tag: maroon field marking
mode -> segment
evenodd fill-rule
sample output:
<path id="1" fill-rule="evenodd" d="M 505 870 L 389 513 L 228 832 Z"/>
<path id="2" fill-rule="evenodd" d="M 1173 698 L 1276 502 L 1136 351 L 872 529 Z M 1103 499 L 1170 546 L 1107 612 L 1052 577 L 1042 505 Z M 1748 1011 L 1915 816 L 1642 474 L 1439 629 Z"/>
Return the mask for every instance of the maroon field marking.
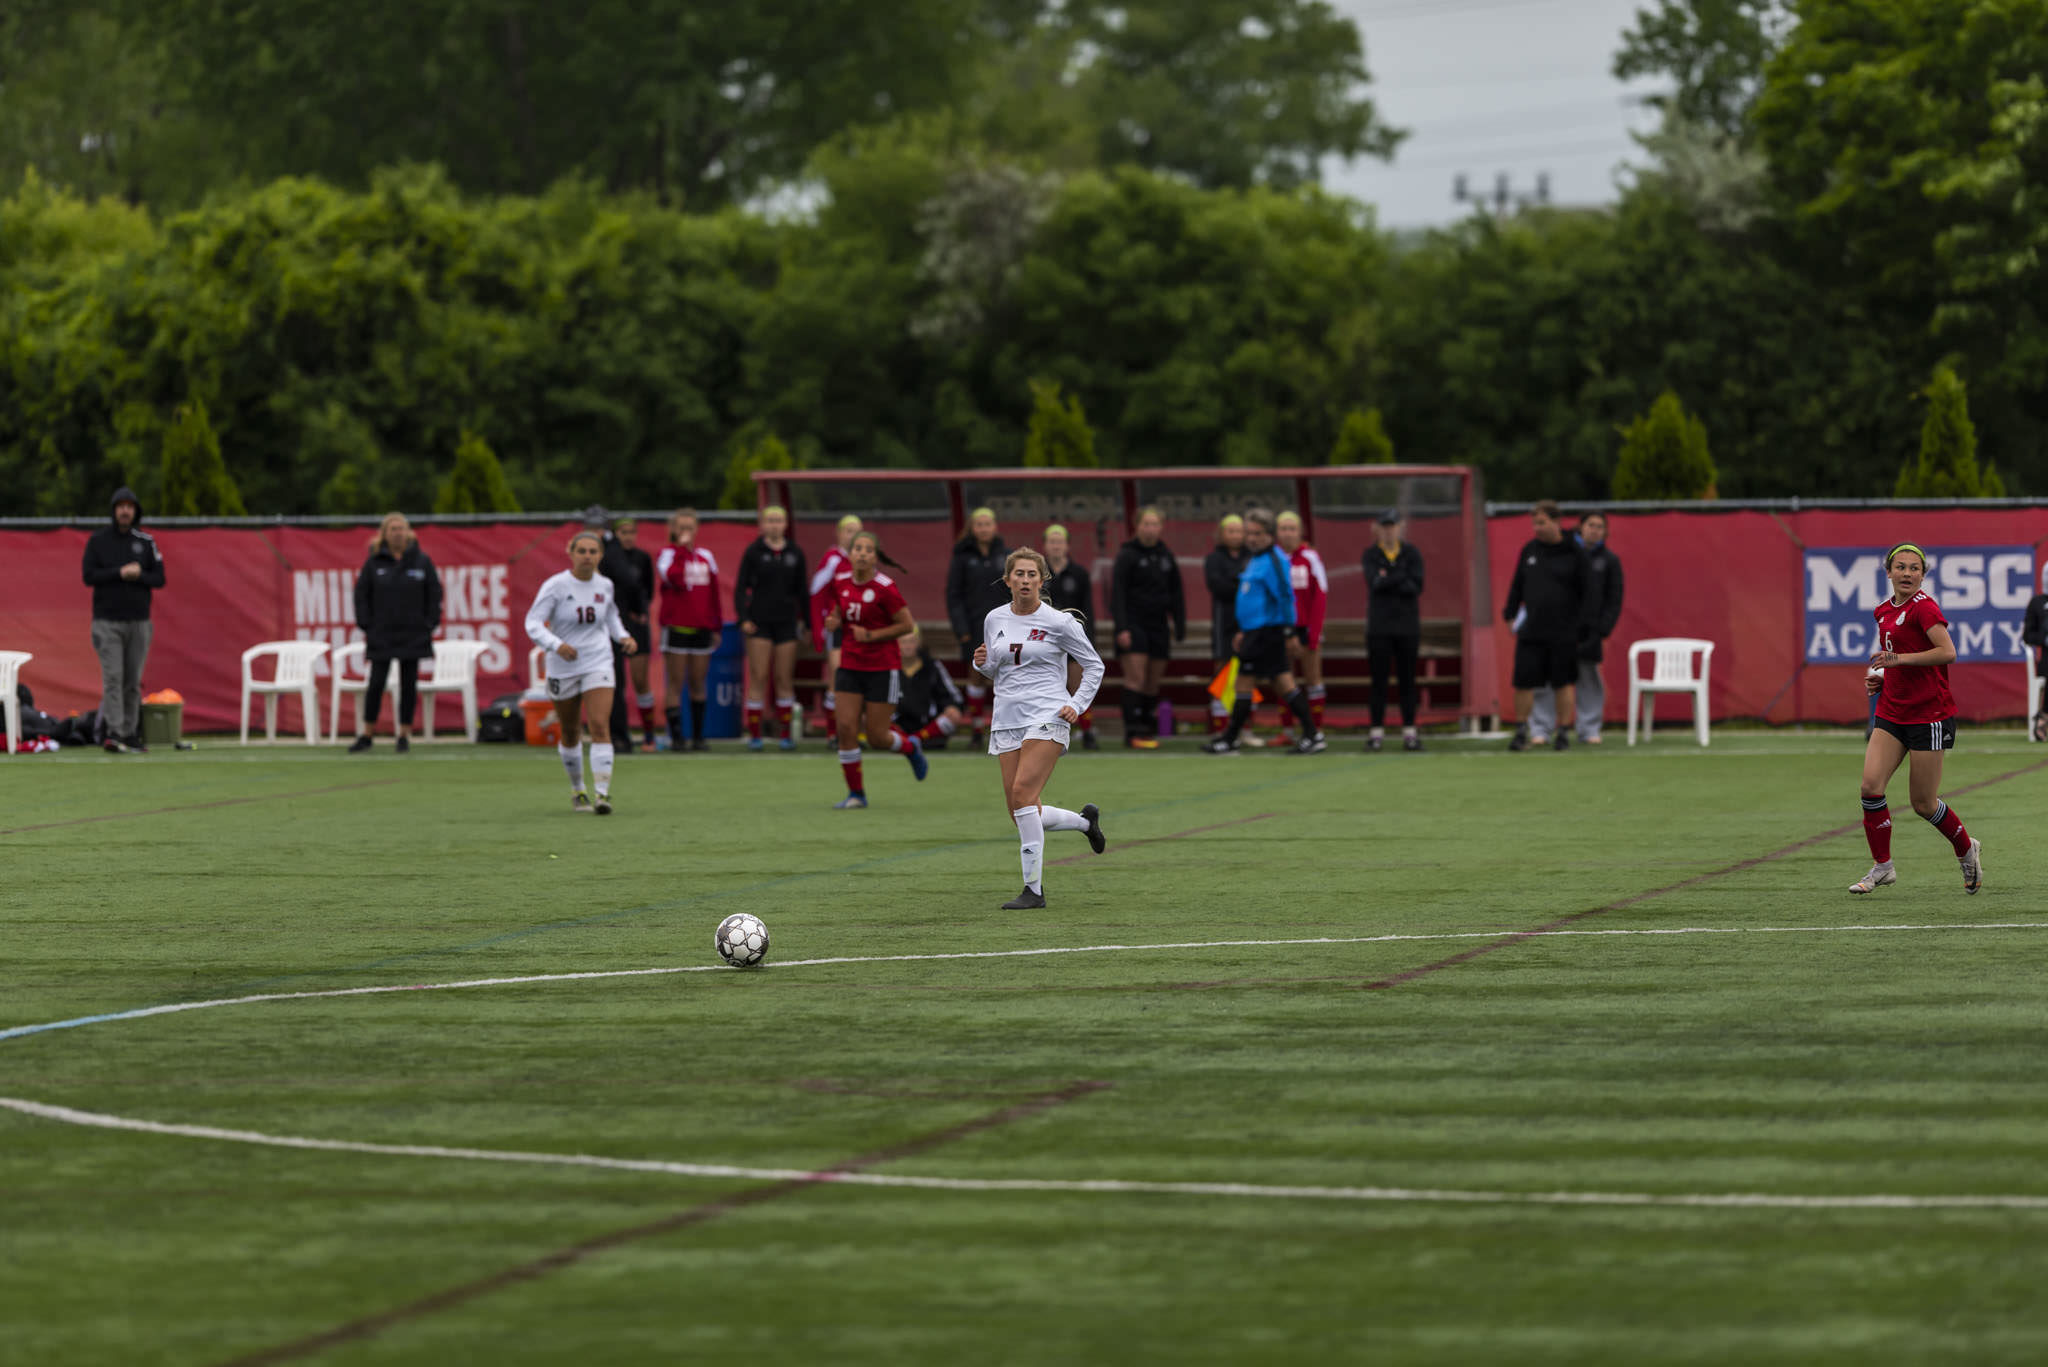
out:
<path id="1" fill-rule="evenodd" d="M 1861 830 L 1861 823 L 1841 826 L 1801 840 L 1777 850 L 1590 909 L 1569 914 L 1543 925 L 1517 932 L 1429 964 L 1361 985 L 1365 991 L 1385 990 L 1470 961 L 1487 954 L 1557 931 L 1577 922 L 1631 906 L 1782 859 L 1805 848 Z M 1955 796 L 1972 792 L 2048 767 L 2048 760 L 2042 760 L 2010 772 L 1952 790 Z"/>
<path id="2" fill-rule="evenodd" d="M 1120 842 L 1105 850 L 1105 854 L 1149 844 L 1182 839 L 1209 832 L 1273 818 L 1274 813 L 1263 813 L 1228 821 L 1199 827 L 1161 837 L 1152 837 Z M 1065 857 L 1051 862 L 1053 866 L 1065 866 L 1084 862 L 1099 857 L 1091 854 Z"/>
<path id="3" fill-rule="evenodd" d="M 387 778 L 300 791 L 241 797 L 155 809 L 76 818 L 11 828 L 0 829 L 1 836 L 117 820 L 212 809 L 235 805 L 273 801 L 351 791 L 397 783 L 399 778 Z"/>
<path id="4" fill-rule="evenodd" d="M 851 1158 L 798 1178 L 782 1180 L 719 1197 L 657 1220 L 589 1238 L 465 1284 L 454 1286 L 401 1306 L 361 1318 L 305 1338 L 229 1360 L 223 1367 L 259 1367 L 298 1360 L 336 1346 L 369 1338 L 397 1325 L 421 1319 L 515 1285 L 538 1279 L 596 1255 L 631 1243 L 699 1225 L 735 1211 L 834 1181 L 834 1177 L 922 1154 L 973 1135 L 1016 1122 L 1111 1087 L 1106 1081 L 1080 1081 L 955 1125 L 871 1153 Z"/>

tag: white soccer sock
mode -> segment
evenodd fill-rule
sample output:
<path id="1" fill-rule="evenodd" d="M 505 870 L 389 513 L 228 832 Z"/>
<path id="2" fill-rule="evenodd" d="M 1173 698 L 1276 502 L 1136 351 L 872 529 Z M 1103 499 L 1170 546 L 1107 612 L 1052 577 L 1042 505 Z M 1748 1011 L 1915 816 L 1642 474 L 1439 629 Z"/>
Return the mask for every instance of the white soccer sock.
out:
<path id="1" fill-rule="evenodd" d="M 615 750 L 611 743 L 592 743 L 591 748 L 591 763 L 596 791 L 600 794 L 608 794 L 613 771 Z"/>
<path id="2" fill-rule="evenodd" d="M 829 690 L 824 693 L 822 701 L 822 710 L 829 712 L 836 712 L 836 691 Z"/>
<path id="3" fill-rule="evenodd" d="M 1047 805 L 1039 807 L 1043 828 L 1048 831 L 1059 831 L 1063 830 L 1082 831 L 1087 829 L 1087 821 L 1078 812 Z"/>
<path id="4" fill-rule="evenodd" d="M 941 735 L 949 737 L 956 733 L 958 729 L 958 723 L 949 717 L 942 715 L 935 723 Z"/>
<path id="5" fill-rule="evenodd" d="M 651 691 L 642 693 L 636 693 L 634 700 L 640 712 L 644 715 L 652 710 L 654 705 L 654 695 Z"/>
<path id="6" fill-rule="evenodd" d="M 1369 735 L 1369 739 L 1376 740 L 1383 740 L 1385 734 L 1383 726 L 1375 725 L 1370 728 Z"/>
<path id="7" fill-rule="evenodd" d="M 558 745 L 558 753 L 562 764 L 567 774 L 573 791 L 582 792 L 584 788 L 582 748 L 580 742 L 574 746 Z"/>
<path id="8" fill-rule="evenodd" d="M 1041 868 L 1044 837 L 1044 828 L 1038 807 L 1027 807 L 1013 812 L 1020 838 L 1020 860 L 1025 886 L 1033 892 L 1041 892 Z"/>

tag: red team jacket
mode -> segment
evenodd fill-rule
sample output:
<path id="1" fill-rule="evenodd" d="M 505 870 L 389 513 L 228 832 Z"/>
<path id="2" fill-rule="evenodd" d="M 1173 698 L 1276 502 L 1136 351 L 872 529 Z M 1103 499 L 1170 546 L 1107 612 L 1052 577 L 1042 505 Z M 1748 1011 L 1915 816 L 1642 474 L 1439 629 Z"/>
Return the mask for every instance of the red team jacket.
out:
<path id="1" fill-rule="evenodd" d="M 656 561 L 656 572 L 662 586 L 658 620 L 661 626 L 687 630 L 705 630 L 716 633 L 722 630 L 723 620 L 716 561 L 709 552 L 701 549 L 671 545 L 663 548 Z"/>
<path id="2" fill-rule="evenodd" d="M 1892 666 L 1885 671 L 1877 707 L 1877 716 L 1900 725 L 1937 723 L 1951 718 L 1956 710 L 1948 679 L 1947 665 L 1933 666 Z M 1928 630 L 1937 624 L 1946 627 L 1949 623 L 1933 598 L 1923 591 L 1901 606 L 1888 598 L 1874 610 L 1881 649 L 1904 655 L 1923 652 L 1934 648 Z"/>
<path id="3" fill-rule="evenodd" d="M 835 546 L 824 552 L 810 582 L 810 617 L 813 642 L 817 649 L 824 650 L 826 643 L 825 619 L 837 605 L 836 580 L 840 574 L 850 572 L 850 562 L 844 553 Z"/>
<path id="4" fill-rule="evenodd" d="M 1311 546 L 1305 544 L 1295 549 L 1290 558 L 1292 586 L 1294 590 L 1296 623 L 1304 629 L 1306 649 L 1319 650 L 1327 611 L 1328 580 L 1323 560 Z"/>

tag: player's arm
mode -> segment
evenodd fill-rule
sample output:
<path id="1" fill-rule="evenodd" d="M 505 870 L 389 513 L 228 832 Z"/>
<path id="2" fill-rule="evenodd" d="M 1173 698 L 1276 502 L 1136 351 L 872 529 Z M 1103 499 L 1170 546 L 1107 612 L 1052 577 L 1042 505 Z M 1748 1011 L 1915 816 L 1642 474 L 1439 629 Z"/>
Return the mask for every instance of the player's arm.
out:
<path id="1" fill-rule="evenodd" d="M 1320 643 L 1326 619 L 1329 589 L 1328 578 L 1323 560 L 1318 553 L 1311 548 L 1307 557 L 1310 573 L 1311 592 L 1309 598 L 1308 620 L 1304 623 L 1312 640 Z"/>
<path id="2" fill-rule="evenodd" d="M 1187 618 L 1184 579 L 1176 557 L 1169 578 L 1169 615 L 1172 621 L 1177 641 L 1185 641 L 1187 632 Z"/>
<path id="3" fill-rule="evenodd" d="M 555 606 L 552 596 L 544 587 L 537 596 L 526 617 L 524 625 L 526 633 L 533 642 L 547 652 L 560 654 L 564 649 L 565 643 L 547 626 Z M 561 656 L 566 659 L 574 659 L 573 647 L 566 647 L 570 653 Z"/>
<path id="4" fill-rule="evenodd" d="M 1524 598 L 1524 558 L 1518 554 L 1516 568 L 1511 580 L 1504 603 L 1502 613 L 1502 620 L 1512 624 L 1523 606 Z"/>
<path id="5" fill-rule="evenodd" d="M 734 594 L 734 605 L 735 617 L 742 625 L 743 630 L 748 630 L 751 624 L 750 611 L 757 566 L 756 548 L 751 546 L 742 555 L 737 573 Z"/>
<path id="6" fill-rule="evenodd" d="M 1105 674 L 1104 662 L 1090 639 L 1088 628 L 1081 621 L 1070 618 L 1064 645 L 1070 658 L 1080 664 L 1082 672 L 1078 685 L 1072 689 L 1069 707 L 1074 715 L 1068 720 L 1075 720 L 1092 706 Z"/>
<path id="7" fill-rule="evenodd" d="M 1871 656 L 1870 665 L 1885 669 L 1896 665 L 1930 667 L 1954 663 L 1957 653 L 1945 623 L 1931 623 L 1924 630 L 1933 647 L 1925 651 L 1903 654 L 1890 651 L 1880 651 Z"/>

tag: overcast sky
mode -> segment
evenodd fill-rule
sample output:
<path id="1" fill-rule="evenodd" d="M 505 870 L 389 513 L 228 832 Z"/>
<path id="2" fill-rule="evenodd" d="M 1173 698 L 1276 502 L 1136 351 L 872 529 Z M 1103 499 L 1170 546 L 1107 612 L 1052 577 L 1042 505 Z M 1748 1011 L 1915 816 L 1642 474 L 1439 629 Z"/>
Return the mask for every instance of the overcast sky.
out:
<path id="1" fill-rule="evenodd" d="M 1468 216 L 1471 208 L 1452 202 L 1453 178 L 1462 170 L 1475 191 L 1491 192 L 1497 173 L 1507 172 L 1516 195 L 1532 193 L 1539 172 L 1549 172 L 1553 204 L 1605 204 L 1615 199 L 1615 169 L 1638 152 L 1627 133 L 1654 127 L 1655 116 L 1628 97 L 1656 88 L 1656 82 L 1620 83 L 1610 75 L 1611 59 L 1642 0 L 1331 0 L 1360 24 L 1375 101 L 1383 118 L 1411 132 L 1391 165 L 1365 157 L 1347 166 L 1334 160 L 1324 168 L 1328 187 L 1375 206 L 1381 227 L 1400 228 L 1446 224 Z"/>

